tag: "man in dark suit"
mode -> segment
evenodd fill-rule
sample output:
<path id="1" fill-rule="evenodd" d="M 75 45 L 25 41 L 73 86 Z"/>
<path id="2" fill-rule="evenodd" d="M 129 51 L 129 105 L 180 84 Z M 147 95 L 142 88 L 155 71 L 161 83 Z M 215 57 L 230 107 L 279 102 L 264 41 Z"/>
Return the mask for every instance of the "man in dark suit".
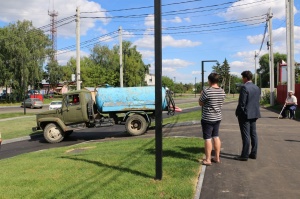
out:
<path id="1" fill-rule="evenodd" d="M 237 116 L 240 128 L 243 146 L 242 151 L 240 156 L 235 157 L 236 160 L 245 161 L 249 158 L 256 159 L 257 155 L 258 140 L 257 136 L 256 127 L 256 120 L 261 117 L 260 114 L 260 106 L 259 102 L 260 98 L 260 89 L 256 85 L 252 83 L 252 73 L 249 71 L 245 71 L 241 73 L 243 82 L 244 84 L 241 88 L 240 92 L 238 105 L 236 109 L 236 116 Z M 251 140 L 251 151 L 249 155 L 250 145 Z"/>

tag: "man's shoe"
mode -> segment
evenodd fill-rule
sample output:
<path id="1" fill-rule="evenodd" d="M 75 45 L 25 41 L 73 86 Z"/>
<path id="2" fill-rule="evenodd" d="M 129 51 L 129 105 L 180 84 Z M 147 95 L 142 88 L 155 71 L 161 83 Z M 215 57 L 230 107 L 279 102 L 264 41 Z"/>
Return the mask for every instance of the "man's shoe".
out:
<path id="1" fill-rule="evenodd" d="M 234 157 L 235 160 L 242 161 L 247 161 L 248 159 L 248 158 L 240 156 L 238 156 Z"/>
<path id="2" fill-rule="evenodd" d="M 249 158 L 252 159 L 256 159 L 258 157 L 254 154 L 249 154 Z"/>
<path id="3" fill-rule="evenodd" d="M 288 117 L 279 117 L 279 119 L 286 119 Z"/>

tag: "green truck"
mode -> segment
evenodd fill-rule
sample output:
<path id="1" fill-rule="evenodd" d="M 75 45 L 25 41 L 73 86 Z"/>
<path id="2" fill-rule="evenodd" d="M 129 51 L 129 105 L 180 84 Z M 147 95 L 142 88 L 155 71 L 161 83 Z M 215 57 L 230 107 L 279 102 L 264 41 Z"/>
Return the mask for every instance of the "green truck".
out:
<path id="1" fill-rule="evenodd" d="M 34 131 L 43 130 L 43 135 L 47 142 L 52 143 L 56 143 L 61 142 L 64 138 L 69 136 L 75 129 L 97 127 L 112 125 L 119 123 L 124 123 L 127 132 L 132 135 L 140 135 L 146 132 L 151 123 L 151 118 L 154 118 L 155 112 L 155 104 L 154 87 L 131 87 L 129 88 L 98 88 L 96 91 L 95 101 L 93 100 L 92 93 L 87 90 L 83 90 L 73 91 L 63 94 L 62 107 L 57 109 L 43 112 L 36 115 L 36 120 L 37 126 L 32 129 Z M 163 111 L 168 111 L 168 114 L 174 115 L 175 109 L 175 105 L 171 95 L 164 89 L 162 90 L 163 98 L 162 105 Z M 122 114 L 121 119 L 119 116 Z"/>

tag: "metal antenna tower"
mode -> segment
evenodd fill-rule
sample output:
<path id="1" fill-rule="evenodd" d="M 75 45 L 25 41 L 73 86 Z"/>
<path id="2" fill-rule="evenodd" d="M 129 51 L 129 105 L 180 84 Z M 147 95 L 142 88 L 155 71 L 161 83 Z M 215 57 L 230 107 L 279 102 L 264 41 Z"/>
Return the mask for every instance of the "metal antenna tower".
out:
<path id="1" fill-rule="evenodd" d="M 51 32 L 52 48 L 51 61 L 56 61 L 57 59 L 56 53 L 57 51 L 57 29 L 56 24 L 58 13 L 57 11 L 56 13 L 54 9 L 52 12 L 48 11 L 48 15 L 52 18 L 50 18 L 51 27 L 50 32 Z"/>

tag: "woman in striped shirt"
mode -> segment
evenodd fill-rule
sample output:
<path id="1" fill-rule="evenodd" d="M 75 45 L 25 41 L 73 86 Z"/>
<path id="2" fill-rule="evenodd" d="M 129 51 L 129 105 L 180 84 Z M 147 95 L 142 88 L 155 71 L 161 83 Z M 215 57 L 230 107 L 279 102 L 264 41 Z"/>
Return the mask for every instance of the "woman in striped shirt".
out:
<path id="1" fill-rule="evenodd" d="M 208 82 L 210 87 L 202 91 L 199 100 L 199 105 L 203 107 L 202 112 L 202 117 L 201 121 L 203 136 L 204 141 L 205 139 L 205 153 L 206 157 L 201 164 L 208 166 L 212 166 L 212 162 L 220 163 L 220 159 L 219 154 L 220 156 L 221 142 L 219 136 L 219 129 L 220 123 L 222 119 L 221 109 L 225 98 L 225 93 L 223 89 L 218 86 L 219 79 L 219 75 L 216 73 L 211 73 L 208 77 Z M 212 145 L 214 145 L 215 157 L 211 158 Z M 213 139 L 213 144 L 212 142 Z"/>

